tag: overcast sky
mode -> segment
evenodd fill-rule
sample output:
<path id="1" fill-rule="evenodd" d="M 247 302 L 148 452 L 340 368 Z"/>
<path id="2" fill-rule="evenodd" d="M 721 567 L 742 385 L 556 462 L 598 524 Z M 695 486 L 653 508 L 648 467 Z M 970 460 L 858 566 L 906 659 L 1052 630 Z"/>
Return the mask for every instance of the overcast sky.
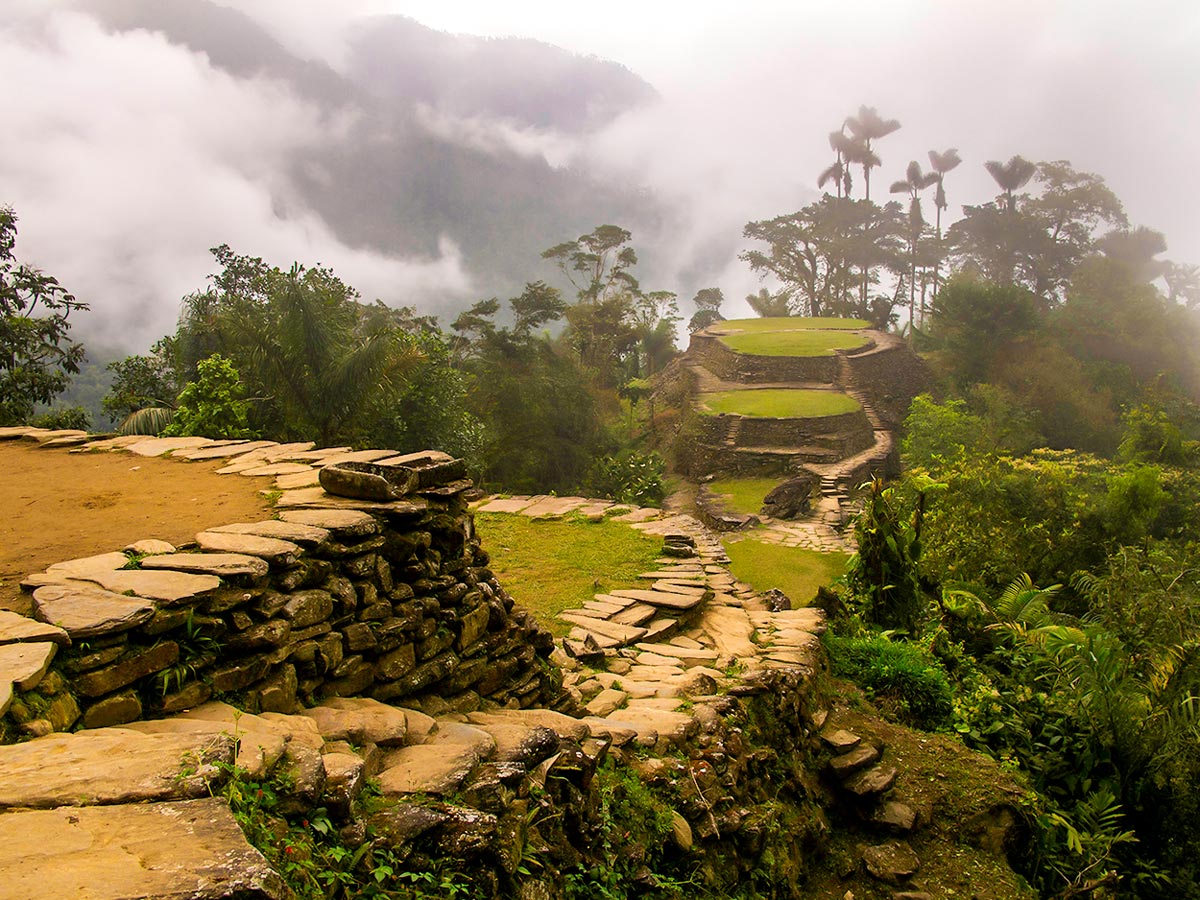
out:
<path id="1" fill-rule="evenodd" d="M 792 211 L 815 196 L 816 174 L 830 162 L 826 134 L 863 103 L 903 122 L 902 130 L 878 143 L 885 185 L 929 150 L 957 147 L 965 163 L 946 179 L 951 207 L 987 201 L 996 192 L 981 163 L 1018 154 L 1033 160 L 1062 159 L 1103 176 L 1124 202 L 1131 221 L 1164 231 L 1172 260 L 1200 263 L 1196 170 L 1200 150 L 1200 3 L 1009 0 L 1002 2 L 883 0 L 876 2 L 659 2 L 608 0 L 602 4 L 444 0 L 219 0 L 257 18 L 294 52 L 338 66 L 345 64 L 344 26 L 364 16 L 394 11 L 441 30 L 481 35 L 530 37 L 621 63 L 652 83 L 664 101 L 624 116 L 583 143 L 552 134 L 523 134 L 555 165 L 584 165 L 662 194 L 676 212 L 659 234 L 634 235 L 653 287 L 690 291 L 715 283 L 733 300 L 759 286 L 735 254 L 744 222 Z M 347 246 L 278 179 L 282 160 L 299 145 L 337 138 L 344 123 L 312 109 L 269 81 L 235 79 L 147 32 L 110 36 L 83 17 L 41 0 L 0 0 L 0 83 L 5 84 L 5 137 L 0 143 L 0 202 L 13 204 L 22 222 L 17 255 L 56 275 L 113 326 L 106 337 L 127 337 L 140 348 L 172 327 L 180 295 L 201 286 L 212 265 L 206 249 L 220 240 L 284 266 L 294 259 L 325 262 L 370 298 L 397 291 L 438 311 L 488 294 L 462 271 L 460 249 L 444 241 L 437 255 L 413 260 Z M 169 198 L 148 187 L 165 179 L 180 183 Z"/>

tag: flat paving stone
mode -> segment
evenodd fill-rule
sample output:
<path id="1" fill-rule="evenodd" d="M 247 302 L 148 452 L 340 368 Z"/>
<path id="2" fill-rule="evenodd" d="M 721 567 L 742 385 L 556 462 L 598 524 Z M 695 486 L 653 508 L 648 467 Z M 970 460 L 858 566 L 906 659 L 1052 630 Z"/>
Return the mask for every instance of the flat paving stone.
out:
<path id="1" fill-rule="evenodd" d="M 325 456 L 319 460 L 321 467 L 348 462 L 374 462 L 396 455 L 394 450 L 369 449 L 360 451 L 353 451 Z"/>
<path id="2" fill-rule="evenodd" d="M 579 642 L 583 642 L 590 638 L 595 641 L 596 645 L 602 649 L 610 649 L 618 647 L 622 645 L 622 641 L 611 637 L 594 632 L 587 628 L 580 626 L 571 628 L 568 634 L 568 638 L 573 641 Z"/>
<path id="3" fill-rule="evenodd" d="M 520 512 L 521 515 L 532 517 L 555 517 L 564 515 L 577 509 L 586 504 L 586 499 L 575 497 L 549 497 L 523 508 Z"/>
<path id="4" fill-rule="evenodd" d="M 258 557 L 283 566 L 291 565 L 302 551 L 299 545 L 287 540 L 250 534 L 243 534 L 220 531 L 203 531 L 195 535 L 196 542 L 205 552 L 217 552 L 239 554 Z"/>
<path id="5" fill-rule="evenodd" d="M 8 610 L 0 610 L 0 645 L 20 643 L 35 643 L 48 641 L 65 646 L 71 643 L 69 635 L 62 629 L 56 626 L 38 621 Z"/>
<path id="6" fill-rule="evenodd" d="M 0 683 L 9 683 L 24 691 L 35 689 L 48 670 L 49 666 L 55 655 L 58 645 L 50 642 L 19 643 L 0 646 Z"/>
<path id="7" fill-rule="evenodd" d="M 261 577 L 267 574 L 269 567 L 266 561 L 257 557 L 233 553 L 221 553 L 187 553 L 167 554 L 145 558 L 141 563 L 143 569 L 166 569 L 212 575 L 220 577 L 243 576 Z"/>
<path id="8" fill-rule="evenodd" d="M 669 643 L 653 643 L 643 642 L 636 645 L 642 651 L 658 654 L 681 660 L 714 661 L 719 657 L 717 651 L 703 648 L 697 649 L 684 647 Z"/>
<path id="9" fill-rule="evenodd" d="M 477 509 L 482 512 L 501 513 L 517 513 L 533 503 L 534 498 L 525 496 L 518 496 L 507 498 L 499 498 L 488 501 Z"/>
<path id="10" fill-rule="evenodd" d="M 315 509 L 313 510 L 290 510 L 280 513 L 280 520 L 289 523 L 319 527 L 341 536 L 365 536 L 375 534 L 380 530 L 379 521 L 369 513 L 353 510 Z"/>
<path id="11" fill-rule="evenodd" d="M 276 502 L 276 508 L 281 510 L 296 509 L 322 509 L 369 510 L 402 514 L 419 514 L 428 508 L 428 503 L 423 500 L 368 501 L 336 496 L 327 493 L 320 486 L 311 488 L 301 488 L 283 492 Z"/>
<path id="12" fill-rule="evenodd" d="M 625 609 L 611 616 L 610 620 L 619 624 L 638 626 L 644 625 L 655 617 L 658 613 L 656 607 L 646 604 L 636 602 Z"/>
<path id="13" fill-rule="evenodd" d="M 499 709 L 488 712 L 477 712 L 469 714 L 467 718 L 470 722 L 483 724 L 506 723 L 522 724 L 529 727 L 538 726 L 549 728 L 564 740 L 582 741 L 591 735 L 587 726 L 578 719 L 551 710 L 541 709 Z"/>
<path id="14" fill-rule="evenodd" d="M 171 438 L 153 437 L 125 447 L 126 451 L 142 457 L 156 457 L 168 452 L 191 449 L 207 446 L 213 443 L 212 439 L 200 437 L 175 437 Z"/>
<path id="15" fill-rule="evenodd" d="M 144 898 L 187 898 L 191 900 L 280 900 L 289 894 L 285 885 L 260 852 L 249 845 L 227 804 L 218 797 L 194 800 L 136 805 L 16 811 L 0 815 L 0 900 L 28 900 L 35 897 L 98 900 L 140 900 Z"/>
<path id="16" fill-rule="evenodd" d="M 440 722 L 438 729 L 427 743 L 399 748 L 389 752 L 383 758 L 383 769 L 378 776 L 380 791 L 386 796 L 392 796 L 419 793 L 442 795 L 453 792 L 477 764 L 490 756 L 495 749 L 495 740 L 485 731 L 462 723 Z"/>
<path id="17" fill-rule="evenodd" d="M 0 746 L 0 808 L 43 808 L 113 804 L 208 797 L 211 786 L 220 784 L 224 776 L 218 764 L 234 763 L 234 738 L 204 734 L 144 734 L 120 728 L 104 728 L 68 734 L 58 733 L 22 743 Z"/>
<path id="18" fill-rule="evenodd" d="M 157 610 L 154 602 L 140 597 L 129 597 L 85 584 L 41 586 L 33 592 L 32 608 L 36 619 L 59 627 L 66 631 L 73 641 L 119 633 L 130 630 L 149 620 Z"/>
<path id="19" fill-rule="evenodd" d="M 310 466 L 306 472 L 276 476 L 275 488 L 281 491 L 303 488 L 311 488 L 319 485 L 320 471 Z"/>
<path id="20" fill-rule="evenodd" d="M 242 455 L 252 451 L 268 447 L 275 446 L 275 442 L 267 441 L 234 441 L 230 442 L 219 442 L 198 448 L 178 451 L 172 454 L 172 459 L 181 459 L 191 461 L 199 461 L 228 458 Z"/>
<path id="21" fill-rule="evenodd" d="M 144 568 L 133 570 L 119 570 L 111 572 L 99 572 L 79 579 L 92 582 L 113 593 L 124 594 L 130 592 L 139 597 L 160 601 L 167 605 L 177 605 L 185 601 L 200 597 L 220 587 L 220 579 L 213 575 L 187 573 L 168 570 L 156 571 Z"/>
<path id="22" fill-rule="evenodd" d="M 702 602 L 705 594 L 679 594 L 648 590 L 629 589 L 627 590 L 617 590 L 610 592 L 614 595 L 636 600 L 658 607 L 676 610 L 690 610 Z"/>
<path id="23" fill-rule="evenodd" d="M 59 562 L 48 566 L 46 572 L 50 574 L 70 578 L 85 576 L 96 572 L 108 572 L 118 570 L 129 564 L 129 557 L 122 552 L 113 552 Z"/>
<path id="24" fill-rule="evenodd" d="M 562 620 L 571 624 L 580 626 L 598 635 L 602 635 L 623 643 L 629 643 L 639 640 L 647 634 L 646 629 L 641 627 L 620 624 L 604 620 L 589 618 L 584 616 L 565 613 L 560 613 L 558 617 Z"/>
<path id="25" fill-rule="evenodd" d="M 284 463 L 270 463 L 241 470 L 237 474 L 248 477 L 258 477 L 291 475 L 311 472 L 311 466 L 301 463 Z"/>
<path id="26" fill-rule="evenodd" d="M 208 532 L 250 535 L 287 541 L 306 546 L 316 546 L 329 540 L 331 533 L 328 529 L 273 519 L 254 523 L 234 523 L 208 529 Z"/>
<path id="27" fill-rule="evenodd" d="M 382 746 L 397 746 L 404 743 L 408 732 L 408 716 L 404 710 L 367 698 L 332 698 L 314 707 L 302 710 L 300 714 L 313 720 L 326 741 L 346 740 L 353 744 L 373 743 Z"/>

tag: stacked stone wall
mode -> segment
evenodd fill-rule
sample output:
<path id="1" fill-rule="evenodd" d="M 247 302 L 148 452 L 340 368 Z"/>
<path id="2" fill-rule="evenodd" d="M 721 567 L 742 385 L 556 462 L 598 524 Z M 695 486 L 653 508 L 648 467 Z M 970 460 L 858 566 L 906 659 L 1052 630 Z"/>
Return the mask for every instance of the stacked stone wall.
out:
<path id="1" fill-rule="evenodd" d="M 895 429 L 901 426 L 914 397 L 927 390 L 932 382 L 932 375 L 924 361 L 914 353 L 895 335 L 887 335 L 888 340 L 869 350 L 852 354 L 846 353 L 844 358 L 849 365 L 857 389 L 865 395 L 886 426 Z"/>
<path id="2" fill-rule="evenodd" d="M 759 356 L 739 353 L 724 345 L 718 336 L 697 333 L 692 335 L 688 351 L 688 356 L 696 360 L 714 375 L 723 380 L 747 384 L 791 383 L 833 384 L 837 379 L 838 367 L 836 356 L 789 357 L 785 356 Z"/>
<path id="3" fill-rule="evenodd" d="M 132 556 L 117 552 L 68 563 L 27 579 L 36 618 L 57 626 L 53 677 L 27 698 L 19 691 L 7 715 L 6 730 L 13 735 L 107 726 L 188 709 L 215 697 L 251 711 L 290 712 L 328 697 L 365 696 L 438 712 L 468 712 L 490 705 L 521 707 L 551 705 L 561 693 L 558 672 L 543 660 L 553 648 L 552 636 L 515 604 L 491 572 L 462 495 L 471 483 L 434 477 L 403 503 L 378 504 L 380 510 L 296 509 L 283 511 L 281 520 L 233 525 L 198 535 L 200 551 Z"/>

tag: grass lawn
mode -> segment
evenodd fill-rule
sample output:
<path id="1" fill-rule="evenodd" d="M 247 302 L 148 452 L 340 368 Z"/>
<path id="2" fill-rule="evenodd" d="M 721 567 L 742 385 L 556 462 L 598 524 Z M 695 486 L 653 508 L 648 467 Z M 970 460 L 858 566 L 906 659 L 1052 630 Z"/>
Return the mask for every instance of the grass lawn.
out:
<path id="1" fill-rule="evenodd" d="M 844 572 L 848 555 L 840 553 L 826 553 L 759 542 L 751 538 L 738 541 L 724 541 L 725 549 L 731 560 L 730 569 L 734 576 L 761 592 L 775 588 L 782 590 L 797 607 L 808 605 L 814 597 L 819 586 L 826 585 Z"/>
<path id="2" fill-rule="evenodd" d="M 784 477 L 746 478 L 730 478 L 715 480 L 707 484 L 708 488 L 714 493 L 722 496 L 727 510 L 734 512 L 749 514 L 757 514 L 761 508 L 766 494 L 783 481 Z"/>
<path id="3" fill-rule="evenodd" d="M 655 568 L 654 560 L 661 554 L 662 539 L 647 536 L 625 524 L 607 521 L 592 524 L 581 517 L 536 521 L 521 515 L 476 513 L 476 525 L 483 547 L 491 556 L 490 567 L 517 603 L 532 611 L 542 625 L 559 637 L 567 633 L 571 626 L 556 619 L 558 612 L 579 606 L 594 599 L 594 594 L 615 589 L 643 587 L 636 575 Z"/>
<path id="4" fill-rule="evenodd" d="M 835 349 L 853 349 L 864 345 L 868 342 L 859 332 L 842 330 L 766 330 L 754 332 L 743 332 L 720 336 L 721 342 L 734 351 L 748 355 L 767 356 L 817 357 L 832 356 Z"/>
<path id="5" fill-rule="evenodd" d="M 848 395 L 831 390 L 772 389 L 753 389 L 738 391 L 717 392 L 699 395 L 707 414 L 731 413 L 747 416 L 786 418 L 801 418 L 834 415 L 852 412 L 859 409 L 858 403 Z"/>
<path id="6" fill-rule="evenodd" d="M 766 318 L 752 318 L 722 321 L 715 326 L 722 329 L 734 328 L 744 333 L 814 329 L 827 330 L 851 330 L 871 327 L 867 320 L 829 317 L 768 317 Z"/>

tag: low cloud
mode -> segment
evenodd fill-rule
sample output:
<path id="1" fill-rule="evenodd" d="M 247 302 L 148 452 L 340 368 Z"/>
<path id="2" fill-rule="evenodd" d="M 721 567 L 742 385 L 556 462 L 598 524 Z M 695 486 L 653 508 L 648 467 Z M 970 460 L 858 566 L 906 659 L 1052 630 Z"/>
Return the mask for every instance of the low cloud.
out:
<path id="1" fill-rule="evenodd" d="M 287 178 L 291 156 L 299 149 L 342 138 L 356 118 L 352 110 L 330 115 L 296 98 L 279 83 L 264 79 L 236 79 L 210 65 L 206 57 L 168 43 L 161 35 L 145 31 L 105 32 L 92 18 L 57 8 L 36 21 L 27 18 L 0 28 L 0 81 L 24 86 L 5 97 L 6 132 L 20 139 L 0 142 L 0 183 L 21 221 L 17 256 L 52 273 L 93 310 L 76 325 L 79 333 L 138 350 L 174 328 L 180 296 L 203 287 L 214 264 L 207 249 L 221 243 L 285 267 L 294 260 L 329 266 L 371 300 L 437 303 L 472 291 L 457 248 L 445 239 L 433 259 L 400 259 L 345 245 L 300 201 Z"/>

